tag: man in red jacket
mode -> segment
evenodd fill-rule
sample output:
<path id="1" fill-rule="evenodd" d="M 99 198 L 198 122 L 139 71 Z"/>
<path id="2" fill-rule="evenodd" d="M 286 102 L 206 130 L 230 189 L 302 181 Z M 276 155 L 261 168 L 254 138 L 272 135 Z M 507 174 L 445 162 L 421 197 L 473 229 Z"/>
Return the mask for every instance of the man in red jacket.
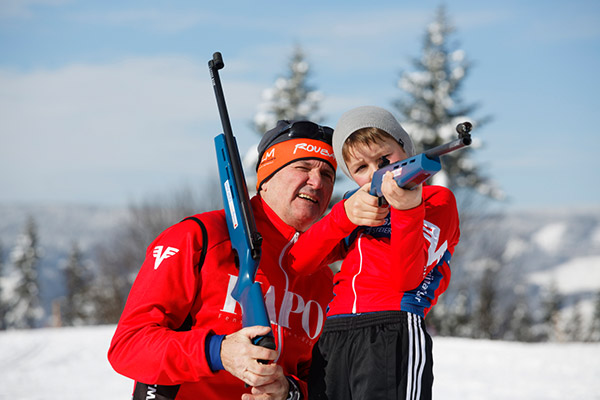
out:
<path id="1" fill-rule="evenodd" d="M 255 278 L 261 285 L 277 348 L 273 350 L 253 345 L 250 339 L 268 333 L 269 327 L 242 327 L 241 308 L 230 295 L 239 274 L 235 266 L 223 209 L 196 215 L 206 228 L 206 235 L 193 220 L 185 220 L 168 228 L 151 243 L 146 252 L 146 258 L 133 285 L 109 349 L 108 359 L 116 371 L 148 386 L 149 398 L 157 398 L 156 385 L 178 385 L 177 399 L 307 399 L 307 379 L 311 358 L 311 351 L 323 328 L 327 305 L 332 297 L 332 273 L 325 262 L 309 276 L 294 274 L 291 264 L 295 261 L 287 253 L 299 236 L 323 215 L 329 203 L 334 183 L 336 165 L 331 144 L 332 129 L 306 121 L 279 121 L 277 127 L 266 133 L 259 145 L 259 162 L 257 168 L 257 195 L 250 200 L 258 231 L 263 236 L 261 262 Z M 356 227 L 339 206 L 332 221 L 347 232 Z M 191 329 L 183 331 L 179 329 L 186 320 L 191 321 Z M 267 365 L 257 360 L 269 360 Z"/>

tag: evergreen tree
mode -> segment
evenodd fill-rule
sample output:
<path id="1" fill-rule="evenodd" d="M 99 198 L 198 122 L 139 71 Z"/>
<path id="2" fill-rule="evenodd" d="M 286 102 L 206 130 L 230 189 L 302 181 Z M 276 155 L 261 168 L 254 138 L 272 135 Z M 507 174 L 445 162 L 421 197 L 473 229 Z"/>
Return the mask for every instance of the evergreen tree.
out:
<path id="1" fill-rule="evenodd" d="M 600 290 L 596 296 L 592 318 L 592 321 L 591 321 L 587 340 L 595 342 L 600 342 Z"/>
<path id="2" fill-rule="evenodd" d="M 497 294 L 496 289 L 498 273 L 497 272 L 500 266 L 489 260 L 482 277 L 479 288 L 479 302 L 475 314 L 475 323 L 476 337 L 492 339 L 496 339 L 496 327 L 497 329 L 496 312 Z"/>
<path id="3" fill-rule="evenodd" d="M 583 326 L 582 315 L 579 303 L 576 302 L 573 306 L 567 319 L 566 324 L 564 330 L 565 336 L 568 341 L 581 341 L 583 338 Z"/>
<path id="4" fill-rule="evenodd" d="M 66 295 L 63 303 L 61 319 L 64 326 L 72 326 L 83 325 L 90 322 L 93 317 L 93 307 L 90 296 L 90 286 L 92 279 L 91 273 L 83 261 L 83 255 L 78 245 L 74 243 L 70 252 L 68 261 L 64 269 L 64 273 L 66 284 Z"/>
<path id="5" fill-rule="evenodd" d="M 259 112 L 255 115 L 254 122 L 255 130 L 261 135 L 271 128 L 275 126 L 278 120 L 294 120 L 307 119 L 319 123 L 323 118 L 318 115 L 322 94 L 307 82 L 311 72 L 310 65 L 301 46 L 296 45 L 288 63 L 288 69 L 285 75 L 277 78 L 273 88 L 266 89 L 263 93 L 263 102 L 259 106 Z"/>
<path id="6" fill-rule="evenodd" d="M 557 340 L 561 338 L 561 334 L 559 325 L 560 319 L 560 311 L 562 307 L 563 299 L 562 295 L 559 292 L 556 284 L 553 280 L 547 290 L 542 305 L 542 317 L 540 321 L 542 325 L 544 338 L 551 340 Z"/>
<path id="7" fill-rule="evenodd" d="M 8 308 L 7 301 L 4 288 L 5 284 L 5 277 L 6 271 L 5 273 L 4 254 L 4 248 L 0 242 L 0 330 L 5 330 L 7 326 L 6 321 L 6 315 Z"/>
<path id="8" fill-rule="evenodd" d="M 508 331 L 505 335 L 515 340 L 523 342 L 530 342 L 535 340 L 532 329 L 533 323 L 533 319 L 527 299 L 524 292 L 515 292 L 514 302 L 510 310 L 510 317 Z"/>
<path id="9" fill-rule="evenodd" d="M 471 313 L 471 299 L 465 287 L 454 292 L 452 301 L 440 302 L 433 307 L 426 318 L 426 322 L 434 329 L 437 334 L 445 336 L 472 337 L 473 333 Z M 448 296 L 447 292 L 441 296 Z"/>
<path id="10" fill-rule="evenodd" d="M 8 311 L 6 315 L 7 324 L 9 328 L 16 328 L 20 329 L 37 327 L 43 316 L 43 310 L 40 304 L 40 293 L 38 281 L 38 267 L 40 259 L 40 250 L 38 246 L 38 240 L 37 227 L 32 217 L 27 222 L 24 234 L 20 235 L 17 240 L 17 243 L 12 253 L 12 258 L 14 266 L 13 275 L 10 279 L 13 283 L 12 293 L 9 293 L 10 302 Z"/>
<path id="11" fill-rule="evenodd" d="M 394 103 L 403 117 L 403 123 L 418 147 L 426 150 L 457 138 L 455 127 L 458 123 L 468 120 L 477 128 L 481 127 L 490 117 L 475 120 L 471 114 L 478 108 L 478 104 L 465 104 L 460 95 L 460 91 L 472 65 L 457 42 L 450 40 L 455 28 L 449 23 L 444 6 L 439 6 L 435 20 L 427 28 L 421 56 L 413 61 L 415 72 L 402 72 L 398 85 L 404 94 Z M 488 178 L 482 175 L 471 157 L 471 146 L 443 157 L 444 169 L 433 177 L 431 183 L 443 185 L 453 190 L 460 188 L 470 188 L 490 198 L 502 198 L 502 193 Z"/>
<path id="12" fill-rule="evenodd" d="M 261 136 L 276 125 L 278 120 L 309 120 L 319 124 L 323 118 L 319 113 L 320 105 L 323 95 L 308 82 L 311 72 L 311 67 L 307 59 L 306 54 L 300 45 L 296 45 L 289 60 L 286 72 L 277 78 L 273 87 L 264 90 L 262 95 L 263 101 L 259 106 L 253 122 L 254 129 Z M 251 197 L 255 192 L 255 186 L 256 182 L 255 167 L 257 163 L 257 151 L 256 146 L 251 146 L 246 153 L 243 160 L 249 194 Z"/>

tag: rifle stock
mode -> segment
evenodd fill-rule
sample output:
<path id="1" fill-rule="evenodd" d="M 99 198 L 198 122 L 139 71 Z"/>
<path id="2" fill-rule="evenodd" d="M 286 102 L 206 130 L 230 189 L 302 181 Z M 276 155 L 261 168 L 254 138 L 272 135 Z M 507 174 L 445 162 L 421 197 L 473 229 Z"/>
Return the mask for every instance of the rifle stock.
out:
<path id="1" fill-rule="evenodd" d="M 209 69 L 224 132 L 214 138 L 225 212 L 228 230 L 239 271 L 238 279 L 231 296 L 240 304 L 242 311 L 242 323 L 243 327 L 259 325 L 270 327 L 269 321 L 260 284 L 254 280 L 260 260 L 262 239 L 256 228 L 237 144 L 231 128 L 222 88 L 218 72 L 224 65 L 221 54 L 217 52 L 209 62 Z M 272 349 L 276 349 L 272 333 L 252 339 L 254 344 Z"/>

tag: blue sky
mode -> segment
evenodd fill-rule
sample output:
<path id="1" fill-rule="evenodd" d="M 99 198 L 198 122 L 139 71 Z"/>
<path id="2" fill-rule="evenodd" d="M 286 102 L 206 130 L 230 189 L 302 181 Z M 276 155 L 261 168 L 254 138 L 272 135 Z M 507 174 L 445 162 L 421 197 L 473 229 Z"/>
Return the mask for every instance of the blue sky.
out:
<path id="1" fill-rule="evenodd" d="M 322 111 L 327 124 L 334 126 L 339 115 L 353 107 L 370 104 L 388 108 L 400 94 L 396 84 L 401 69 L 410 69 L 410 59 L 419 55 L 425 27 L 433 18 L 439 2 L 357 1 L 252 2 L 138 1 L 1 0 L 0 5 L 0 203 L 60 202 L 122 205 L 186 185 L 199 184 L 217 172 L 212 138 L 222 131 L 206 64 L 216 50 L 222 52 L 226 66 L 221 74 L 232 125 L 242 153 L 259 139 L 249 126 L 261 100 L 261 95 L 285 69 L 294 44 L 300 44 L 306 52 L 313 71 L 309 82 L 323 93 Z M 600 53 L 600 1 L 520 1 L 486 2 L 448 1 L 447 12 L 457 31 L 454 36 L 474 64 L 461 95 L 467 103 L 478 102 L 481 106 L 472 118 L 491 115 L 494 121 L 473 132 L 485 145 L 476 151 L 476 160 L 508 195 L 507 208 L 520 209 L 588 207 L 600 205 L 597 162 Z"/>

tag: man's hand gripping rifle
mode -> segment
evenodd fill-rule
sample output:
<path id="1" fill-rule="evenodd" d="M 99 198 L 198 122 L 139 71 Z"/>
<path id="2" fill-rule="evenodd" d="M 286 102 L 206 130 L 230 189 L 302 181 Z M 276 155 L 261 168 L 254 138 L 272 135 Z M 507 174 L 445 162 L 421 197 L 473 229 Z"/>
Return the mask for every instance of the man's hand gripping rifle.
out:
<path id="1" fill-rule="evenodd" d="M 441 170 L 441 165 L 440 156 L 462 148 L 472 143 L 470 132 L 472 128 L 472 124 L 468 122 L 464 122 L 457 125 L 456 129 L 458 133 L 459 138 L 451 142 L 441 145 L 409 158 L 390 164 L 384 156 L 378 170 L 373 175 L 369 193 L 374 196 L 378 196 L 380 205 L 382 205 L 385 199 L 381 190 L 382 179 L 386 172 L 391 171 L 394 179 L 400 187 L 407 189 L 412 189 L 416 186 L 424 182 Z"/>
<path id="2" fill-rule="evenodd" d="M 236 140 L 233 135 L 218 71 L 224 67 L 221 54 L 217 51 L 208 63 L 224 133 L 217 135 L 214 140 L 216 149 L 223 200 L 229 234 L 239 270 L 238 280 L 232 292 L 232 297 L 240 304 L 242 311 L 242 323 L 244 327 L 259 325 L 270 327 L 269 319 L 265 306 L 260 284 L 255 281 L 256 272 L 260 261 L 262 237 L 257 231 L 251 207 L 247 188 Z M 253 344 L 272 349 L 276 348 L 273 336 L 270 332 L 267 336 L 260 336 L 253 339 Z"/>

